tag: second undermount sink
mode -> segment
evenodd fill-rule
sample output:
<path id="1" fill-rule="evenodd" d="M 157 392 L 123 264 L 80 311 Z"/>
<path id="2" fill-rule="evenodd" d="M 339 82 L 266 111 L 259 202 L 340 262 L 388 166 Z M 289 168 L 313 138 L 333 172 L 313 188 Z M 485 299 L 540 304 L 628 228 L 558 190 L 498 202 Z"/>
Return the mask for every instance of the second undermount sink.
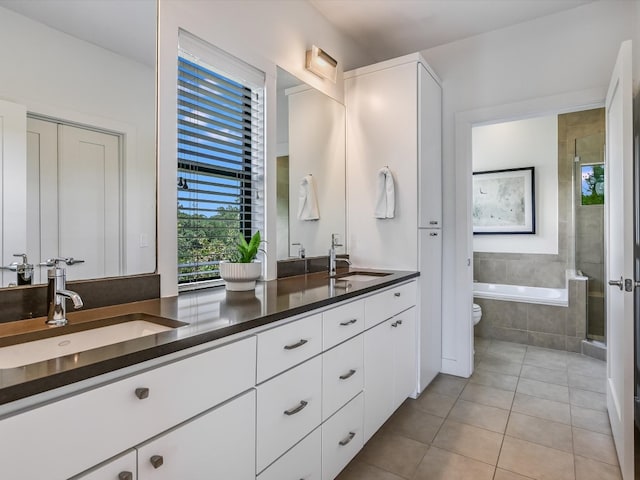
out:
<path id="1" fill-rule="evenodd" d="M 363 282 L 375 280 L 385 276 L 390 275 L 390 273 L 378 272 L 349 272 L 349 273 L 338 275 L 337 278 L 339 280 L 346 280 L 359 282 Z"/>
<path id="2" fill-rule="evenodd" d="M 0 369 L 14 368 L 82 352 L 171 330 L 186 323 L 147 314 L 136 313 L 49 329 L 15 336 L 3 340 L 4 346 L 0 346 Z"/>

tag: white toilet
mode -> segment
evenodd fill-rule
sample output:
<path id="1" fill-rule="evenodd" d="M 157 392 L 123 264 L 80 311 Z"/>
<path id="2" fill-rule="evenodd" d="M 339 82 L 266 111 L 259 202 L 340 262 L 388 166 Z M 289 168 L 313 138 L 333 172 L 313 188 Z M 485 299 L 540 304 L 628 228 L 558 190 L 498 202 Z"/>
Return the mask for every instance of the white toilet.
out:
<path id="1" fill-rule="evenodd" d="M 482 310 L 480 306 L 474 303 L 473 306 L 473 320 L 474 326 L 478 324 L 478 323 L 481 319 L 482 315 Z"/>

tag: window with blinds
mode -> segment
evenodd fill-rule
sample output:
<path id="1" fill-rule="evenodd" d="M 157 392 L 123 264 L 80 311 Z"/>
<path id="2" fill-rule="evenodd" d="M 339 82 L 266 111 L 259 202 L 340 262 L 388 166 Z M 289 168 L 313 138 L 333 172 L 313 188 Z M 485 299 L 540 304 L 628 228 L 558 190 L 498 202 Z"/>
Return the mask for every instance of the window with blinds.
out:
<path id="1" fill-rule="evenodd" d="M 178 65 L 178 151 L 177 157 L 178 245 L 178 282 L 180 286 L 202 286 L 219 279 L 219 261 L 233 259 L 240 234 L 248 240 L 255 231 L 262 229 L 264 218 L 263 190 L 264 124 L 264 74 L 217 49 L 181 31 Z"/>

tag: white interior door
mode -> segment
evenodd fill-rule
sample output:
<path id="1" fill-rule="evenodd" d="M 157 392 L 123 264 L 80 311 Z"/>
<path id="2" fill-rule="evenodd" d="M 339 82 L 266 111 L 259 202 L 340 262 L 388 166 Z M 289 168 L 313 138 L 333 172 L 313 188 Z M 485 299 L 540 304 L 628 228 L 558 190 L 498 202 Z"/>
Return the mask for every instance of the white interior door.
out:
<path id="1" fill-rule="evenodd" d="M 609 280 L 607 306 L 607 404 L 613 435 L 624 480 L 633 479 L 634 461 L 633 427 L 634 365 L 633 283 L 634 251 L 632 124 L 632 71 L 631 40 L 623 43 L 620 49 L 606 98 L 606 133 L 607 173 L 606 180 L 607 276 Z"/>

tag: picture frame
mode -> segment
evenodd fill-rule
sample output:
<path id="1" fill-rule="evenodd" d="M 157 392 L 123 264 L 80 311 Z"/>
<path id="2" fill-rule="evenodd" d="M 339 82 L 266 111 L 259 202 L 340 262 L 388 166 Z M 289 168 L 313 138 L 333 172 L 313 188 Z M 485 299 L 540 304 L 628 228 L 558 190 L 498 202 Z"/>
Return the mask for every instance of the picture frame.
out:
<path id="1" fill-rule="evenodd" d="M 536 234 L 535 199 L 535 176 L 534 167 L 508 169 L 473 172 L 473 204 L 472 215 L 474 235 L 479 234 Z"/>

